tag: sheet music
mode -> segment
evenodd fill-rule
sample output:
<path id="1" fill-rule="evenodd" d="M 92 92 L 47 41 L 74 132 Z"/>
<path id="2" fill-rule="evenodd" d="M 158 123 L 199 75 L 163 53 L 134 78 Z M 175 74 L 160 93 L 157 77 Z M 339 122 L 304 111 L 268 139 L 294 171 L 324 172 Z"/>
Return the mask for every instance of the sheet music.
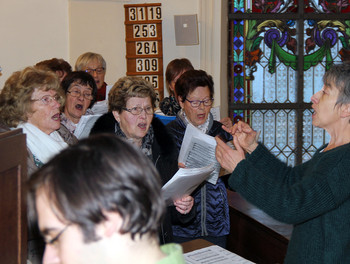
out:
<path id="1" fill-rule="evenodd" d="M 74 132 L 74 135 L 79 139 L 81 139 L 89 136 L 91 130 L 93 126 L 97 120 L 101 115 L 102 114 L 97 114 L 99 115 L 84 115 L 80 118 L 79 123 L 78 123 Z"/>
<path id="2" fill-rule="evenodd" d="M 202 168 L 180 168 L 177 172 L 162 188 L 163 196 L 166 201 L 167 205 L 172 205 L 173 201 L 186 195 L 190 195 L 210 174 L 214 169 L 213 165 L 209 165 Z"/>
<path id="3" fill-rule="evenodd" d="M 210 175 L 207 180 L 209 182 L 215 185 L 217 182 L 220 170 L 220 164 L 216 159 L 215 154 L 216 142 L 214 137 L 205 134 L 192 125 L 188 123 L 185 133 L 182 145 L 180 150 L 178 162 L 185 164 L 186 168 L 198 168 L 207 166 L 209 164 L 213 164 L 214 170 Z"/>
<path id="4" fill-rule="evenodd" d="M 254 262 L 252 262 L 243 258 L 238 255 L 227 250 L 219 246 L 215 245 L 207 247 L 197 250 L 184 254 L 184 257 L 187 264 L 250 264 Z"/>

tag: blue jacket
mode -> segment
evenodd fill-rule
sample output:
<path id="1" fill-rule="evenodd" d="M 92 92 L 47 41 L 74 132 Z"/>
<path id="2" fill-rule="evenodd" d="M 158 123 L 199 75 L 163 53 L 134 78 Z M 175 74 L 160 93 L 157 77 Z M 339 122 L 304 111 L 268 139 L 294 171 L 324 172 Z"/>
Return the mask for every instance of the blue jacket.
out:
<path id="1" fill-rule="evenodd" d="M 229 211 L 226 188 L 224 183 L 219 177 L 219 179 L 216 185 L 206 182 L 199 186 L 192 194 L 195 200 L 196 210 L 196 218 L 187 225 L 173 225 L 173 232 L 174 236 L 185 237 L 214 236 L 223 236 L 229 234 L 230 228 L 229 215 Z M 178 149 L 180 150 L 186 128 L 186 125 L 181 118 L 177 117 L 174 121 L 170 122 L 167 127 L 175 139 Z M 207 135 L 214 136 L 220 135 L 222 139 L 229 141 L 232 140 L 232 136 L 221 128 L 222 124 L 214 120 Z"/>

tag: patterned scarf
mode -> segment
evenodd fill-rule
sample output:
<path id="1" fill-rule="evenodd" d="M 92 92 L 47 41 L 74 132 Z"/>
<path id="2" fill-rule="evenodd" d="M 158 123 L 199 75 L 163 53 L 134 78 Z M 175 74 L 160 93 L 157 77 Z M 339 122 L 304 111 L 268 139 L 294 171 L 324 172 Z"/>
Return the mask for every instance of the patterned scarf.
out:
<path id="1" fill-rule="evenodd" d="M 196 127 L 204 133 L 207 134 L 211 128 L 213 124 L 213 117 L 211 113 L 209 113 L 207 120 L 202 124 Z M 192 122 L 189 121 L 184 110 L 182 108 L 178 114 L 178 117 L 183 120 L 183 121 L 186 125 L 190 123 L 193 125 Z"/>
<path id="2" fill-rule="evenodd" d="M 140 147 L 142 152 L 151 160 L 152 160 L 152 148 L 154 136 L 154 133 L 152 125 L 151 125 L 146 135 L 143 137 L 141 147 Z M 115 122 L 115 134 L 120 137 L 126 139 L 132 143 L 133 145 L 134 143 L 134 142 L 132 138 L 127 138 L 126 136 L 120 127 L 119 122 Z"/>

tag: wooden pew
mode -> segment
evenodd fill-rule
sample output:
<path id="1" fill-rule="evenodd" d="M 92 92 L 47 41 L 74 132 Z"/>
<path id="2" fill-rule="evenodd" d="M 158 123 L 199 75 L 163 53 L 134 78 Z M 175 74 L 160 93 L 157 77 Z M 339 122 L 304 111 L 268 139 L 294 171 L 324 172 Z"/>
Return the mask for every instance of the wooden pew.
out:
<path id="1" fill-rule="evenodd" d="M 0 133 L 0 263 L 12 264 L 25 264 L 27 260 L 27 234 L 26 199 L 23 185 L 27 177 L 26 148 L 26 139 L 21 129 Z"/>
<path id="2" fill-rule="evenodd" d="M 292 227 L 293 226 L 281 223 L 273 219 L 263 212 L 243 199 L 239 194 L 228 190 L 228 198 L 230 214 L 231 228 L 228 240 L 227 249 L 247 259 L 260 264 L 269 263 L 283 263 L 287 249 L 288 244 L 292 231 Z"/>

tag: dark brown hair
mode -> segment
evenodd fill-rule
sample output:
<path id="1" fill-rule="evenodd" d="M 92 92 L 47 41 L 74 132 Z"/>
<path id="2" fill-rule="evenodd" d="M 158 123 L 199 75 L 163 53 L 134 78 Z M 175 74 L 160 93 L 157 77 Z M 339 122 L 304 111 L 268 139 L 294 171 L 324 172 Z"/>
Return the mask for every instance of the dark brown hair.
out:
<path id="1" fill-rule="evenodd" d="M 43 167 L 33 174 L 29 183 L 29 205 L 33 211 L 37 192 L 44 192 L 58 218 L 63 221 L 77 225 L 81 228 L 86 243 L 99 240 L 95 232 L 95 227 L 106 219 L 104 212 L 117 212 L 123 218 L 123 222 L 120 233 L 130 233 L 133 239 L 136 234 L 156 237 L 158 228 L 164 214 L 165 204 L 162 197 L 160 180 L 157 171 L 150 160 L 131 144 L 113 134 L 99 134 L 82 140 L 78 143 L 64 150 L 47 163 Z"/>
<path id="2" fill-rule="evenodd" d="M 214 85 L 212 77 L 202 70 L 189 70 L 181 75 L 179 79 L 177 81 L 175 87 L 176 93 L 179 99 L 183 102 L 184 102 L 188 95 L 193 92 L 196 88 L 200 86 L 204 87 L 208 86 L 210 93 L 210 97 L 213 98 L 214 94 Z"/>
<path id="3" fill-rule="evenodd" d="M 185 58 L 180 58 L 182 59 L 175 59 L 170 62 L 169 63 L 167 66 L 165 75 L 166 79 L 167 89 L 168 87 L 168 92 L 171 94 L 173 94 L 173 92 L 169 87 L 171 83 L 176 77 L 184 72 L 189 70 L 193 70 L 194 68 L 190 61 L 189 60 Z"/>

